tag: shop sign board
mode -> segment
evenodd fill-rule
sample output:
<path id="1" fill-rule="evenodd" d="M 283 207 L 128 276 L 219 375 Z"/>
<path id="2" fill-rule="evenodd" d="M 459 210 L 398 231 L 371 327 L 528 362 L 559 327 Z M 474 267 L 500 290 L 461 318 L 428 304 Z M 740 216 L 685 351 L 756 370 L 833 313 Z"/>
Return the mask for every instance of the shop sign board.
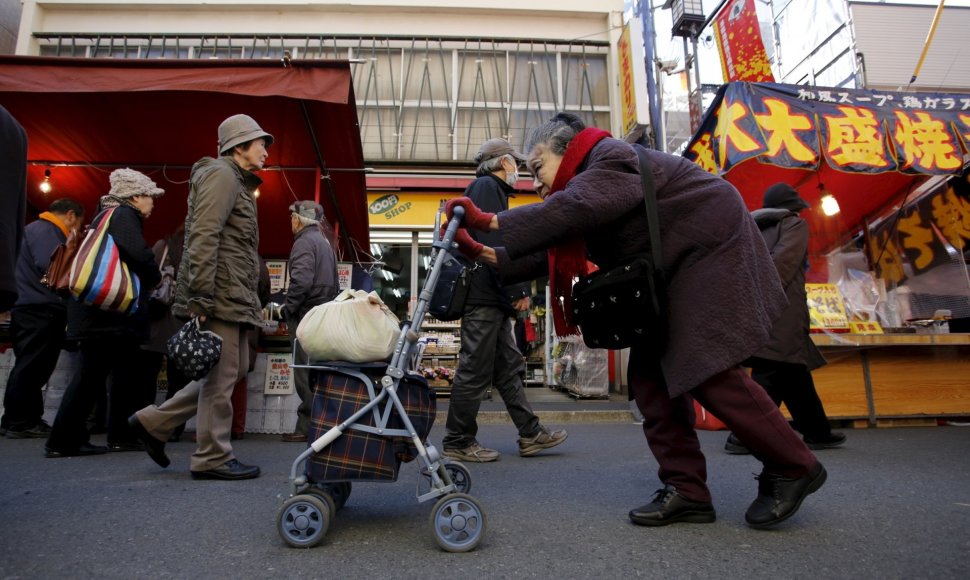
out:
<path id="1" fill-rule="evenodd" d="M 266 373 L 264 385 L 264 395 L 290 395 L 296 392 L 291 380 L 291 370 L 290 366 L 292 358 L 292 353 L 268 353 L 267 358 Z"/>
<path id="2" fill-rule="evenodd" d="M 452 198 L 460 196 L 463 192 L 370 192 L 368 196 L 368 209 L 370 225 L 375 228 L 388 227 L 401 229 L 408 228 L 431 228 L 435 222 L 435 216 L 442 204 Z M 510 200 L 510 207 L 541 201 L 534 193 L 517 193 Z"/>

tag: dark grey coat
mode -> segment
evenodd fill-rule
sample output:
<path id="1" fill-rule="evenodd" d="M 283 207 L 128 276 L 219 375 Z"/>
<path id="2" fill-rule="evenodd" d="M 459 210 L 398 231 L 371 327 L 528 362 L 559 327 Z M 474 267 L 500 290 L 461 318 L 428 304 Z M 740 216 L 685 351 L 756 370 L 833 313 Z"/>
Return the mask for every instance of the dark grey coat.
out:
<path id="1" fill-rule="evenodd" d="M 302 228 L 296 233 L 288 264 L 290 280 L 285 302 L 285 314 L 288 318 L 301 319 L 312 307 L 331 301 L 339 292 L 339 282 L 335 254 L 329 242 L 324 236 L 317 225 Z"/>
<path id="2" fill-rule="evenodd" d="M 741 363 L 766 343 L 771 324 L 787 303 L 759 231 L 737 191 L 729 183 L 706 172 L 686 159 L 655 151 L 648 151 L 658 199 L 663 260 L 667 274 L 669 323 L 666 351 L 658 354 L 670 396 L 679 396 L 716 374 Z M 577 236 L 585 240 L 588 254 L 601 268 L 609 268 L 635 253 L 650 251 L 637 156 L 632 146 L 614 138 L 598 142 L 567 187 L 540 203 L 511 209 L 497 215 L 506 246 L 498 252 L 501 273 L 513 277 L 543 274 L 546 249 Z"/>
<path id="3" fill-rule="evenodd" d="M 812 370 L 823 366 L 826 361 L 809 336 L 810 320 L 805 287 L 805 268 L 808 250 L 809 230 L 807 222 L 790 210 L 778 208 L 765 208 L 754 211 L 752 215 L 760 229 L 783 286 L 789 304 L 772 326 L 770 341 L 755 356 L 763 359 L 803 365 Z"/>

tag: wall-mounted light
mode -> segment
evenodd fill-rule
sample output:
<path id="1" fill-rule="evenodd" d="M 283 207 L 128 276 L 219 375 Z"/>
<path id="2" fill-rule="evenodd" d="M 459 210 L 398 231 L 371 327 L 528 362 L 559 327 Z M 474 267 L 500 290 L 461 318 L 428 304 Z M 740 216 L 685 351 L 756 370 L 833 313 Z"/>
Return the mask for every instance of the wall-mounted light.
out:
<path id="1" fill-rule="evenodd" d="M 39 186 L 40 191 L 45 194 L 50 193 L 52 189 L 52 186 L 50 180 L 51 175 L 51 171 L 49 168 L 45 170 L 44 179 Z"/>
<path id="2" fill-rule="evenodd" d="M 260 191 L 258 188 L 254 190 L 254 198 L 258 199 L 260 196 Z"/>

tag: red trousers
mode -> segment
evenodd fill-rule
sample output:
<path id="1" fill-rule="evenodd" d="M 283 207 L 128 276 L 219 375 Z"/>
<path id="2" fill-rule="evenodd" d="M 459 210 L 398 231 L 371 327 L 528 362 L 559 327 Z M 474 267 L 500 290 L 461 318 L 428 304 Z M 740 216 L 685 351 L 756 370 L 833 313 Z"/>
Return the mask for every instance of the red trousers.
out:
<path id="1" fill-rule="evenodd" d="M 764 471 L 791 477 L 801 477 L 807 474 L 818 460 L 789 425 L 776 405 L 763 389 L 739 366 L 723 371 L 691 390 L 689 394 L 670 398 L 657 361 L 631 355 L 628 373 L 631 390 L 644 419 L 643 428 L 649 446 L 659 465 L 658 477 L 666 485 L 671 485 L 686 499 L 699 502 L 711 502 L 711 496 L 707 484 L 706 462 L 694 427 L 693 397 L 726 424 L 764 466 Z"/>

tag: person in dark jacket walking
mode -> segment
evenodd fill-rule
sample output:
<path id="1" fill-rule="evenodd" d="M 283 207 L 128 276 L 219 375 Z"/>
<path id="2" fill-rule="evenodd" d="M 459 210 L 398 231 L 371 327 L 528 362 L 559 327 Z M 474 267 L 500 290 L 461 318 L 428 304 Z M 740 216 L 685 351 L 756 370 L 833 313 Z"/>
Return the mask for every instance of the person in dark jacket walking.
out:
<path id="1" fill-rule="evenodd" d="M 288 263 L 289 281 L 284 307 L 284 313 L 291 346 L 294 356 L 294 362 L 305 361 L 306 355 L 296 342 L 296 331 L 304 316 L 314 307 L 332 300 L 339 293 L 339 282 L 334 251 L 328 239 L 324 236 L 325 218 L 322 206 L 312 201 L 299 201 L 290 206 L 290 224 L 294 239 Z M 309 381 L 309 369 L 293 369 L 291 375 L 294 379 L 295 389 L 300 399 L 296 428 L 293 433 L 285 433 L 280 438 L 285 442 L 307 442 L 313 393 Z"/>
<path id="2" fill-rule="evenodd" d="M 43 419 L 44 408 L 42 388 L 54 371 L 64 342 L 67 317 L 67 306 L 64 299 L 41 282 L 47 271 L 52 253 L 57 246 L 65 242 L 69 234 L 76 231 L 83 221 L 84 211 L 79 202 L 69 198 L 55 200 L 46 211 L 25 228 L 23 240 L 16 267 L 16 285 L 18 297 L 11 313 L 11 327 L 15 357 L 14 365 L 9 376 L 3 402 L 4 410 L 0 425 L 8 438 L 47 438 L 51 428 Z"/>
<path id="3" fill-rule="evenodd" d="M 259 237 L 255 191 L 262 181 L 255 173 L 264 167 L 273 136 L 266 132 L 250 116 L 240 114 L 226 118 L 218 128 L 218 158 L 205 157 L 196 162 L 191 172 L 183 252 L 172 311 L 180 318 L 198 317 L 204 328 L 222 338 L 221 357 L 205 378 L 191 382 L 160 406 L 149 405 L 129 417 L 129 423 L 144 444 L 150 457 L 162 468 L 171 463 L 164 450 L 165 444 L 177 427 L 193 416 L 197 416 L 197 448 L 191 459 L 190 472 L 193 479 L 241 480 L 259 477 L 260 467 L 241 463 L 234 456 L 231 443 L 232 404 L 231 395 L 234 387 L 246 374 L 248 367 L 247 330 L 261 323 L 261 309 L 258 292 L 259 276 Z"/>
<path id="4" fill-rule="evenodd" d="M 628 380 L 644 418 L 643 429 L 658 466 L 662 484 L 651 502 L 628 512 L 635 525 L 661 526 L 677 522 L 710 523 L 716 516 L 706 478 L 706 462 L 694 427 L 693 398 L 716 415 L 743 439 L 763 465 L 756 498 L 745 513 L 746 522 L 757 529 L 772 526 L 794 515 L 808 495 L 819 489 L 827 478 L 825 469 L 785 420 L 777 406 L 739 364 L 767 343 L 771 326 L 785 306 L 785 296 L 757 228 L 735 188 L 684 158 L 647 150 L 658 204 L 662 258 L 667 284 L 666 312 L 669 325 L 660 331 L 664 347 L 635 345 L 630 349 Z M 505 280 L 523 279 L 551 272 L 557 334 L 575 331 L 559 300 L 576 274 L 583 276 L 587 257 L 606 270 L 625 262 L 635 254 L 650 254 L 638 155 L 634 147 L 598 129 L 587 129 L 576 115 L 561 113 L 532 131 L 528 140 L 528 164 L 535 177 L 535 188 L 544 203 L 522 206 L 495 214 L 483 212 L 466 199 L 453 200 L 447 210 L 460 203 L 466 209 L 464 224 L 471 229 L 502 232 L 504 246 L 491 248 L 462 235 L 458 241 L 464 252 L 498 268 Z"/>
<path id="5" fill-rule="evenodd" d="M 809 448 L 817 450 L 841 446 L 846 438 L 844 434 L 832 431 L 822 403 L 815 388 L 811 371 L 824 365 L 826 361 L 809 336 L 810 319 L 805 287 L 805 274 L 807 265 L 809 234 L 808 223 L 797 214 L 810 207 L 790 185 L 778 182 L 764 192 L 763 208 L 751 213 L 762 234 L 788 299 L 788 306 L 772 326 L 770 341 L 745 364 L 752 368 L 752 378 L 762 386 L 777 405 L 784 403 L 792 416 L 794 428 L 801 433 Z M 746 454 L 749 449 L 732 432 L 725 443 L 725 451 L 734 454 Z"/>
<path id="6" fill-rule="evenodd" d="M 143 237 L 143 220 L 151 214 L 155 199 L 164 193 L 149 177 L 135 170 L 124 168 L 113 171 L 110 176 L 111 189 L 107 196 L 117 204 L 107 229 L 117 247 L 120 258 L 141 283 L 137 307 L 125 313 L 105 310 L 73 300 L 69 301 L 67 338 L 79 341 L 80 369 L 66 390 L 60 405 L 46 445 L 46 456 L 50 458 L 99 454 L 108 451 L 129 451 L 141 448 L 127 421 L 128 415 L 154 397 L 154 388 L 145 387 L 139 376 L 138 358 L 140 345 L 149 339 L 149 323 L 146 304 L 149 294 L 162 278 L 153 254 Z M 86 420 L 98 393 L 110 378 L 109 391 L 107 447 L 91 445 Z M 98 222 L 103 212 L 93 220 Z"/>
<path id="7" fill-rule="evenodd" d="M 529 456 L 562 443 L 569 436 L 565 430 L 551 431 L 541 425 L 526 397 L 524 383 L 525 365 L 523 355 L 516 345 L 512 332 L 513 318 L 517 312 L 527 311 L 530 306 L 530 284 L 503 285 L 495 267 L 483 265 L 475 269 L 460 326 L 461 343 L 458 366 L 451 391 L 443 448 L 444 455 L 458 460 L 472 462 L 489 462 L 499 459 L 499 452 L 482 446 L 476 439 L 478 429 L 477 415 L 488 388 L 493 385 L 501 396 L 519 435 L 518 443 L 520 456 Z M 475 158 L 477 178 L 466 188 L 465 195 L 476 206 L 490 212 L 499 212 L 509 209 L 508 199 L 518 179 L 518 166 L 524 158 L 505 139 L 490 139 L 483 144 Z M 502 246 L 502 236 L 500 232 L 477 233 L 473 234 L 482 243 Z"/>

